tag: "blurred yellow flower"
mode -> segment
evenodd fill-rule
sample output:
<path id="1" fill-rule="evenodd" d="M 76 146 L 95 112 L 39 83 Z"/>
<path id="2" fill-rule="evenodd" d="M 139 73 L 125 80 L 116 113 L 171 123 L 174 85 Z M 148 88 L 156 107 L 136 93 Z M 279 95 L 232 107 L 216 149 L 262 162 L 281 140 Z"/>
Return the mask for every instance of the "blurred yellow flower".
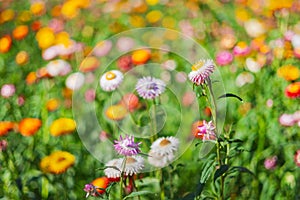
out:
<path id="1" fill-rule="evenodd" d="M 16 56 L 15 60 L 18 65 L 23 65 L 27 63 L 29 59 L 29 54 L 25 51 L 20 51 Z"/>
<path id="2" fill-rule="evenodd" d="M 176 24 L 176 20 L 173 18 L 168 16 L 163 18 L 162 23 L 163 27 L 173 29 L 174 28 Z"/>
<path id="3" fill-rule="evenodd" d="M 57 151 L 50 154 L 50 155 L 43 158 L 40 163 L 40 167 L 43 172 L 48 173 L 59 174 L 63 173 L 75 163 L 75 156 L 68 152 L 64 151 Z"/>
<path id="4" fill-rule="evenodd" d="M 293 1 L 294 0 L 267 0 L 266 3 L 266 7 L 271 10 L 276 10 L 284 8 L 288 8 L 292 7 Z"/>
<path id="5" fill-rule="evenodd" d="M 38 42 L 40 48 L 44 49 L 50 47 L 55 41 L 55 37 L 54 33 L 52 29 L 48 27 L 46 27 L 39 29 L 39 30 L 36 35 L 36 39 Z"/>
<path id="6" fill-rule="evenodd" d="M 143 19 L 142 17 L 138 15 L 134 15 L 130 17 L 130 24 L 134 27 L 144 27 L 145 25 L 144 17 Z"/>
<path id="7" fill-rule="evenodd" d="M 152 6 L 157 4 L 159 1 L 160 0 L 146 0 L 147 4 Z"/>
<path id="8" fill-rule="evenodd" d="M 293 81 L 299 78 L 300 76 L 300 72 L 299 68 L 295 67 L 297 66 L 291 65 L 285 65 L 281 67 L 277 70 L 278 77 L 279 76 L 283 78 L 288 81 Z"/>
<path id="9" fill-rule="evenodd" d="M 58 44 L 62 44 L 66 47 L 68 47 L 71 43 L 69 36 L 69 34 L 68 33 L 63 31 L 64 32 L 57 33 L 55 36 L 55 42 L 53 43 Z"/>
<path id="10" fill-rule="evenodd" d="M 62 6 L 61 10 L 61 14 L 65 17 L 69 19 L 71 19 L 77 16 L 77 15 L 79 11 L 79 9 L 76 1 L 69 1 L 65 2 Z"/>
<path id="11" fill-rule="evenodd" d="M 73 119 L 65 118 L 60 118 L 54 121 L 53 121 L 50 127 L 50 134 L 53 136 L 59 136 L 71 133 L 72 132 L 76 129 L 76 124 L 74 120 Z"/>
<path id="12" fill-rule="evenodd" d="M 31 6 L 30 9 L 31 13 L 38 16 L 38 15 L 42 15 L 45 11 L 45 3 L 41 1 L 36 1 L 38 2 L 34 2 Z"/>
<path id="13" fill-rule="evenodd" d="M 7 10 L 2 11 L 0 16 L 1 22 L 6 22 L 10 21 L 14 18 L 15 14 L 14 10 L 10 9 L 5 9 Z"/>
<path id="14" fill-rule="evenodd" d="M 27 10 L 24 10 L 26 11 L 21 11 L 23 12 L 19 13 L 18 18 L 19 21 L 23 22 L 27 22 L 31 20 L 32 16 L 31 17 L 31 12 Z"/>
<path id="15" fill-rule="evenodd" d="M 49 100 L 48 100 L 46 104 L 46 106 L 47 110 L 51 112 L 52 111 L 58 110 L 57 109 L 59 106 L 59 100 L 54 98 Z"/>
<path id="16" fill-rule="evenodd" d="M 121 104 L 117 104 L 119 105 L 113 105 L 107 108 L 106 112 L 106 116 L 110 119 L 113 120 L 119 120 L 123 119 L 126 115 L 127 114 L 127 110 L 125 106 Z"/>
<path id="17" fill-rule="evenodd" d="M 249 20 L 250 16 L 248 11 L 242 7 L 237 7 L 235 10 L 235 14 L 237 21 L 244 22 L 248 20 Z"/>
<path id="18" fill-rule="evenodd" d="M 146 16 L 147 21 L 150 23 L 155 23 L 159 21 L 162 17 L 163 15 L 160 11 L 156 10 L 152 10 L 154 11 L 150 11 Z"/>

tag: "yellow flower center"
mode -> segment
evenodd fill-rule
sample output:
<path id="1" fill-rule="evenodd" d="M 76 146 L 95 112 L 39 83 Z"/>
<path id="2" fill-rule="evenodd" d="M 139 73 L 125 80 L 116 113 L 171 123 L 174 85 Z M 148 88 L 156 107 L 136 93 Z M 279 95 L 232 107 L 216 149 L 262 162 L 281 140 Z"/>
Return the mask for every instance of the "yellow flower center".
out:
<path id="1" fill-rule="evenodd" d="M 199 62 L 193 65 L 192 68 L 193 71 L 197 71 L 199 69 L 204 66 L 204 61 L 199 61 Z"/>
<path id="2" fill-rule="evenodd" d="M 137 160 L 132 157 L 127 157 L 126 160 L 126 164 L 131 164 L 137 162 L 135 161 Z"/>
<path id="3" fill-rule="evenodd" d="M 170 144 L 172 142 L 168 141 L 170 140 L 164 139 L 160 142 L 160 146 L 166 146 Z"/>
<path id="4" fill-rule="evenodd" d="M 116 74 L 110 71 L 111 72 L 107 72 L 106 75 L 106 79 L 108 80 L 112 80 L 116 78 Z"/>
<path id="5" fill-rule="evenodd" d="M 291 93 L 297 93 L 300 89 L 300 85 L 296 84 L 292 84 L 294 85 L 290 85 L 289 90 Z"/>

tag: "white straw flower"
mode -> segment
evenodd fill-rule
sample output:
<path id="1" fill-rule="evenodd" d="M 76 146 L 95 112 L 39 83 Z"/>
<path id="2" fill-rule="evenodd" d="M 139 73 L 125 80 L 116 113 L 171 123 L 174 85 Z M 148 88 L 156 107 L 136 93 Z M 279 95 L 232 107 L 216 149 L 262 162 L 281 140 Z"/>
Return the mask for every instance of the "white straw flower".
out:
<path id="1" fill-rule="evenodd" d="M 80 72 L 77 72 L 70 74 L 66 80 L 65 85 L 66 83 L 66 87 L 72 90 L 76 90 L 80 89 L 83 85 L 85 80 L 85 76 L 81 73 Z"/>
<path id="2" fill-rule="evenodd" d="M 102 76 L 100 80 L 100 84 L 101 88 L 105 91 L 112 91 L 118 88 L 120 84 L 121 84 L 123 80 L 123 76 L 122 72 L 121 72 L 117 70 L 112 70 L 107 72 L 103 75 Z"/>
<path id="3" fill-rule="evenodd" d="M 170 137 L 163 137 L 159 138 L 155 141 L 152 143 L 151 147 L 151 151 L 156 154 L 159 155 L 165 156 L 170 154 L 174 154 L 178 149 L 179 145 L 179 140 L 176 138 L 172 136 L 168 136 Z"/>
<path id="4" fill-rule="evenodd" d="M 136 85 L 136 89 L 140 97 L 144 98 L 145 99 L 154 99 L 165 91 L 165 84 L 162 80 L 154 78 L 150 76 L 146 77 L 144 77 L 138 80 L 137 84 Z"/>
<path id="5" fill-rule="evenodd" d="M 192 70 L 189 74 L 188 76 L 191 81 L 197 85 L 199 85 L 203 83 L 213 72 L 215 68 L 214 62 L 213 61 L 208 59 L 209 60 L 202 59 L 197 62 L 197 63 L 192 66 Z"/>

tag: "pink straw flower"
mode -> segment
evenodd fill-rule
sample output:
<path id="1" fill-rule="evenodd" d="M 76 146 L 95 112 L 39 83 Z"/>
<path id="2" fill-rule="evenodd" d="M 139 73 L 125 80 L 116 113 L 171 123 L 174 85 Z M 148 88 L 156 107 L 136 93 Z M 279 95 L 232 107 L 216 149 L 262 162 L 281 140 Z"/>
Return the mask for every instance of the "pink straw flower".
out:
<path id="1" fill-rule="evenodd" d="M 233 55 L 228 51 L 221 51 L 223 52 L 219 52 L 216 57 L 216 61 L 218 65 L 222 66 L 230 64 L 233 60 Z"/>

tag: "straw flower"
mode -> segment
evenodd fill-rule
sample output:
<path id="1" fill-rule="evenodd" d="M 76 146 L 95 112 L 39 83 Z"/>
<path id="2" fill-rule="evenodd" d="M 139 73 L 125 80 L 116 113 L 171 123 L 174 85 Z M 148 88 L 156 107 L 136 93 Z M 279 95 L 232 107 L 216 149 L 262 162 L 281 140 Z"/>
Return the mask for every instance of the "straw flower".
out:
<path id="1" fill-rule="evenodd" d="M 114 147 L 117 152 L 121 155 L 128 156 L 136 155 L 141 152 L 140 147 L 141 142 L 137 143 L 134 142 L 134 136 L 132 136 L 126 135 L 124 139 L 120 134 L 120 138 L 121 139 L 113 141 L 115 142 Z"/>
<path id="2" fill-rule="evenodd" d="M 50 127 L 50 134 L 53 136 L 59 136 L 68 134 L 73 132 L 76 128 L 76 124 L 74 120 L 73 119 L 65 118 L 60 118 L 54 121 L 53 121 Z"/>
<path id="3" fill-rule="evenodd" d="M 188 76 L 191 81 L 195 84 L 198 85 L 203 84 L 206 79 L 212 74 L 215 68 L 215 66 L 212 60 L 207 59 L 202 59 L 197 62 L 197 63 L 192 66 L 192 71 L 190 72 Z"/>
<path id="4" fill-rule="evenodd" d="M 157 97 L 162 94 L 165 90 L 165 84 L 162 80 L 154 78 L 155 77 L 147 76 L 149 77 L 144 77 L 138 80 L 137 84 L 136 85 L 136 89 L 138 93 L 139 96 L 145 99 L 153 99 Z"/>
<path id="5" fill-rule="evenodd" d="M 19 131 L 21 135 L 26 136 L 31 136 L 35 134 L 40 128 L 42 124 L 42 121 L 40 119 L 34 118 L 25 118 L 19 122 Z"/>
<path id="6" fill-rule="evenodd" d="M 100 80 L 100 84 L 101 88 L 105 91 L 113 91 L 118 88 L 123 81 L 123 76 L 122 72 L 121 72 L 117 70 L 112 70 L 110 71 L 109 71 L 104 74 L 103 75 Z"/>

